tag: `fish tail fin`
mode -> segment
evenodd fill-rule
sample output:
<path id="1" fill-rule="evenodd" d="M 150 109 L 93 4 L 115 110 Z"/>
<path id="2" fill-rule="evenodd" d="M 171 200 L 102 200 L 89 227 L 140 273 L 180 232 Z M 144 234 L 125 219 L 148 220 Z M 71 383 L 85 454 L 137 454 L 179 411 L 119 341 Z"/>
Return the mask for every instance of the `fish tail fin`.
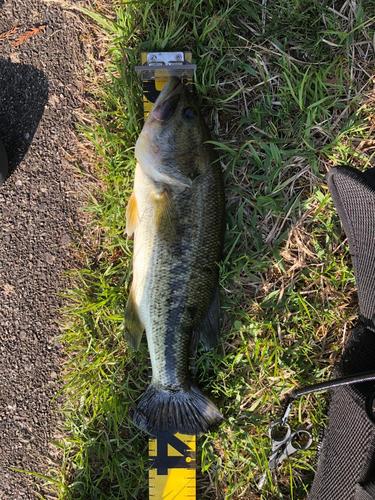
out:
<path id="1" fill-rule="evenodd" d="M 156 435 L 161 431 L 173 433 L 192 434 L 192 435 L 206 432 L 212 426 L 222 421 L 223 417 L 213 402 L 208 399 L 196 386 L 192 386 L 189 390 L 175 390 L 159 388 L 151 384 L 147 389 L 141 398 L 137 406 L 133 415 L 133 421 L 138 428 L 152 435 Z"/>

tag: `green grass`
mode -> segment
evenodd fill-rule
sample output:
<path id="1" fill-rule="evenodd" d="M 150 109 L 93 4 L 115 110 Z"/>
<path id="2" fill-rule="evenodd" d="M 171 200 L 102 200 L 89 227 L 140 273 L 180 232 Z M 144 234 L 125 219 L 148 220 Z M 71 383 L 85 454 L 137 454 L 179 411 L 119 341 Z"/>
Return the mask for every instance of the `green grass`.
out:
<path id="1" fill-rule="evenodd" d="M 221 346 L 214 352 L 199 354 L 196 365 L 198 382 L 217 402 L 226 419 L 220 428 L 199 439 L 199 453 L 202 476 L 199 481 L 200 499 L 248 499 L 261 497 L 255 485 L 266 467 L 269 448 L 267 430 L 271 417 L 276 416 L 283 396 L 294 386 L 326 380 L 341 350 L 344 330 L 356 316 L 354 281 L 347 248 L 323 176 L 332 165 L 350 163 L 364 169 L 370 164 L 372 151 L 368 140 L 374 107 L 368 97 L 371 47 L 371 2 L 342 3 L 305 0 L 277 0 L 266 2 L 242 0 L 148 0 L 140 2 L 116 2 L 112 18 L 92 13 L 91 18 L 106 32 L 109 42 L 105 77 L 96 92 L 94 124 L 83 132 L 96 149 L 98 159 L 97 174 L 102 187 L 89 206 L 96 246 L 87 256 L 86 267 L 76 274 L 76 287 L 67 293 L 66 327 L 63 340 L 67 357 L 65 367 L 65 438 L 59 443 L 63 456 L 62 469 L 51 474 L 61 499 L 145 499 L 147 495 L 147 440 L 132 424 L 128 414 L 147 384 L 149 367 L 146 344 L 135 354 L 129 351 L 123 336 L 123 312 L 131 276 L 132 243 L 124 237 L 126 203 L 132 188 L 134 166 L 133 147 L 142 125 L 141 89 L 133 69 L 141 50 L 183 48 L 192 50 L 197 64 L 196 86 L 225 174 L 227 227 L 224 260 L 220 267 L 223 322 Z M 280 469 L 277 482 L 268 477 L 261 498 L 304 498 L 314 474 L 313 449 L 290 460 Z M 293 412 L 293 425 L 312 424 L 315 437 L 325 420 L 325 398 L 312 396 L 302 399 Z"/>

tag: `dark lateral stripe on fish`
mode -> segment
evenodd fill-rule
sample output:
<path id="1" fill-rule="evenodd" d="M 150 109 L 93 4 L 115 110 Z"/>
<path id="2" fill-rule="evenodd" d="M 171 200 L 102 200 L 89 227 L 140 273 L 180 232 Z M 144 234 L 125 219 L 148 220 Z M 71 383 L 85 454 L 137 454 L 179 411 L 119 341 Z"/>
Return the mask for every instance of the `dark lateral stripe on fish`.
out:
<path id="1" fill-rule="evenodd" d="M 184 301 L 180 300 L 177 307 L 171 308 L 168 312 L 166 323 L 165 346 L 165 364 L 167 373 L 173 377 L 179 371 L 178 362 L 178 354 L 175 349 L 176 345 L 176 325 L 178 324 L 185 311 L 186 304 Z M 175 263 L 171 271 L 171 276 L 170 289 L 176 291 L 181 295 L 185 293 L 181 291 L 186 285 L 186 280 L 185 275 L 187 271 L 187 264 L 182 260 L 175 262 Z M 191 249 L 182 247 L 190 247 L 190 245 L 182 244 L 175 246 L 173 251 L 178 255 L 182 255 Z M 175 380 L 171 380 L 172 384 L 178 382 Z M 187 363 L 187 357 L 186 360 L 182 360 L 183 363 Z M 188 342 L 188 338 L 186 335 L 185 342 Z M 180 335 L 184 336 L 181 331 Z"/>

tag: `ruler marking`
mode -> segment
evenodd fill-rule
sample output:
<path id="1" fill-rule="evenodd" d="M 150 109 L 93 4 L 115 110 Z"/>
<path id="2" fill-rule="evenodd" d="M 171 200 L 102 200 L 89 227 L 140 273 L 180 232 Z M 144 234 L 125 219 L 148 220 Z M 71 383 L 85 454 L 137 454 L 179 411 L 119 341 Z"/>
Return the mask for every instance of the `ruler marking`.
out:
<path id="1" fill-rule="evenodd" d="M 149 439 L 155 444 L 156 456 L 150 453 L 149 488 L 149 498 L 155 500 L 189 500 L 196 497 L 196 461 L 195 457 L 196 441 L 196 437 L 185 435 L 165 433 L 160 433 L 157 439 Z M 185 462 L 187 458 L 190 462 Z M 150 446 L 149 449 L 154 448 Z"/>

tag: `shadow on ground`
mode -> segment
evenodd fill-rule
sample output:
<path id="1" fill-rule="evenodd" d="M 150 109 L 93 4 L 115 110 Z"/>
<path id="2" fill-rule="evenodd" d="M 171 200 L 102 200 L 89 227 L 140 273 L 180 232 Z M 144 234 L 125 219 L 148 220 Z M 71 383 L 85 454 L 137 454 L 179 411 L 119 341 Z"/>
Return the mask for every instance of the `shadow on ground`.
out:
<path id="1" fill-rule="evenodd" d="M 9 165 L 9 174 L 13 171 L 23 159 L 32 141 L 40 120 L 43 114 L 44 108 L 48 98 L 48 83 L 44 73 L 29 65 L 12 63 L 4 59 L 0 59 L 0 141 L 3 142 L 8 155 Z M 2 0 L 0 0 L 0 8 L 2 4 Z"/>

